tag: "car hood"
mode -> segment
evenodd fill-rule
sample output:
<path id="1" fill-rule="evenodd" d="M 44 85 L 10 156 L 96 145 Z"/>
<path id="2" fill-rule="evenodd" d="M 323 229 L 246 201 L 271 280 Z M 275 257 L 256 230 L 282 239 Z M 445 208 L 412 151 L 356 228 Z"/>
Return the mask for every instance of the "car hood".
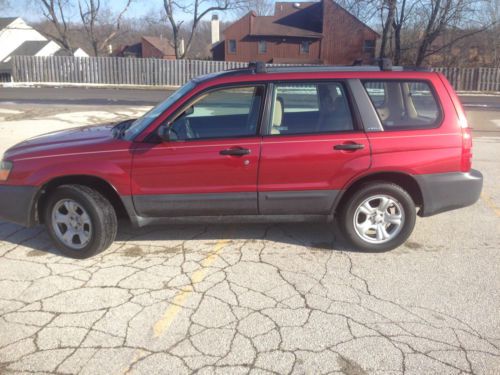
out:
<path id="1" fill-rule="evenodd" d="M 117 141 L 113 135 L 113 127 L 117 124 L 107 124 L 103 125 L 86 126 L 48 133 L 28 139 L 12 147 L 5 152 L 4 159 L 11 160 L 24 157 L 46 156 L 56 154 L 61 154 L 78 150 L 87 150 L 100 147 L 104 144 Z"/>

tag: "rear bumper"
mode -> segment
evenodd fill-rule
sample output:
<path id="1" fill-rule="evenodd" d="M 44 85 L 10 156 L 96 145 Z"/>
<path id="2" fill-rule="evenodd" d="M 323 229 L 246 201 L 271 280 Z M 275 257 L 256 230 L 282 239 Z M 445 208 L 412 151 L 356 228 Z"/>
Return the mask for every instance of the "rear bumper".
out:
<path id="1" fill-rule="evenodd" d="M 472 170 L 465 173 L 458 172 L 438 174 L 418 175 L 414 176 L 418 183 L 423 197 L 423 207 L 419 213 L 420 216 L 430 216 L 447 211 L 465 207 L 474 204 L 478 200 L 481 193 L 483 182 L 483 176 L 478 170 Z"/>
<path id="2" fill-rule="evenodd" d="M 33 186 L 10 186 L 0 185 L 0 219 L 22 225 L 28 227 L 33 225 L 33 210 L 35 198 L 38 188 Z"/>

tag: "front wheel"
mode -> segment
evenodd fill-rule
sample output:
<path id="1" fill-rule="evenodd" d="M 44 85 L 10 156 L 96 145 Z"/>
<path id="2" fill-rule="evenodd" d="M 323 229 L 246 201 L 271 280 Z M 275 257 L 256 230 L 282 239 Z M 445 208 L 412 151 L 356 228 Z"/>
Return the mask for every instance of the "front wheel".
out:
<path id="1" fill-rule="evenodd" d="M 416 219 L 416 208 L 411 196 L 402 188 L 396 184 L 381 182 L 374 182 L 362 186 L 353 194 L 347 200 L 341 209 L 340 216 L 340 222 L 343 234 L 353 247 L 365 251 L 385 251 L 393 249 L 404 243 L 412 233 Z"/>
<path id="2" fill-rule="evenodd" d="M 108 200 L 95 190 L 83 185 L 63 185 L 54 190 L 47 199 L 44 212 L 44 219 L 50 236 L 63 254 L 73 258 L 87 258 L 109 247 L 116 237 L 117 229 L 117 218 L 113 207 Z"/>

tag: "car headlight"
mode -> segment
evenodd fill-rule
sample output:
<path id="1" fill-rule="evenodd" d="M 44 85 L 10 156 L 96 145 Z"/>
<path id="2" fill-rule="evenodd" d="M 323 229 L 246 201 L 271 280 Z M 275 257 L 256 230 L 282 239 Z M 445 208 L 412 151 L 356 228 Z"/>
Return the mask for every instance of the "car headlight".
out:
<path id="1" fill-rule="evenodd" d="M 8 161 L 0 161 L 0 181 L 6 181 L 8 178 L 13 166 L 13 163 Z"/>

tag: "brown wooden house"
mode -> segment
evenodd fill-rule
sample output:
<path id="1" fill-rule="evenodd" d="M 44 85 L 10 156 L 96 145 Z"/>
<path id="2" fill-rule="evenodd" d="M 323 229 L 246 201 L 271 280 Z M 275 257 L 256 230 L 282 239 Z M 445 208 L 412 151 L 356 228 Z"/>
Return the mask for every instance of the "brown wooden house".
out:
<path id="1" fill-rule="evenodd" d="M 143 36 L 140 43 L 130 45 L 122 46 L 118 51 L 114 53 L 115 56 L 124 57 L 151 58 L 168 59 L 167 60 L 176 59 L 175 52 L 168 39 L 164 38 L 149 36 Z"/>
<path id="2" fill-rule="evenodd" d="M 376 41 L 380 35 L 332 0 L 322 0 L 318 2 L 291 3 L 287 2 L 276 2 L 274 16 L 258 16 L 251 11 L 223 31 L 224 40 L 213 45 L 212 51 L 214 60 L 236 61 L 262 61 L 270 63 L 316 63 L 349 65 L 358 60 L 369 64 L 374 57 Z"/>

